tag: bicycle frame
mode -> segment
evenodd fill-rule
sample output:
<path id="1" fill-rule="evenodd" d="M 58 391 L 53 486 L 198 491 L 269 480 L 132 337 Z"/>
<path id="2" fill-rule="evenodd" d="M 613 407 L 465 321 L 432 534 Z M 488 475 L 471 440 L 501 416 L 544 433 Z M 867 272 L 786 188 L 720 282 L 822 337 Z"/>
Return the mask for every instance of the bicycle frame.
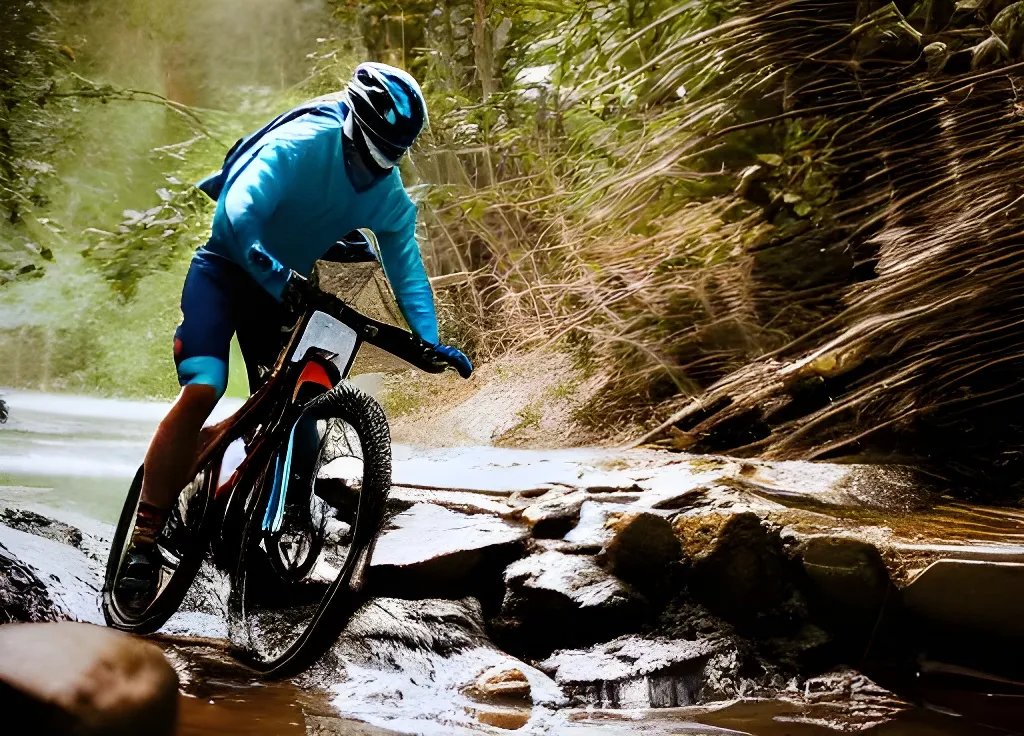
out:
<path id="1" fill-rule="evenodd" d="M 286 440 L 288 431 L 303 410 L 296 400 L 304 385 L 311 384 L 328 391 L 346 378 L 363 343 L 369 342 L 427 372 L 440 373 L 448 366 L 435 357 L 432 346 L 404 330 L 364 316 L 336 297 L 319 291 L 294 329 L 269 378 L 243 405 L 234 415 L 207 430 L 210 434 L 193 468 L 193 476 L 220 454 L 211 467 L 211 483 L 205 489 L 221 513 L 222 525 L 227 520 L 235 488 L 250 489 L 266 471 L 275 451 Z M 312 321 L 324 319 L 319 314 L 350 329 L 352 341 L 348 356 L 331 354 L 306 338 Z M 256 442 L 247 448 L 246 456 L 226 481 L 219 483 L 223 455 L 228 447 L 240 438 Z M 245 497 L 236 501 L 247 506 Z M 242 513 L 240 518 L 248 520 L 248 514 Z"/>

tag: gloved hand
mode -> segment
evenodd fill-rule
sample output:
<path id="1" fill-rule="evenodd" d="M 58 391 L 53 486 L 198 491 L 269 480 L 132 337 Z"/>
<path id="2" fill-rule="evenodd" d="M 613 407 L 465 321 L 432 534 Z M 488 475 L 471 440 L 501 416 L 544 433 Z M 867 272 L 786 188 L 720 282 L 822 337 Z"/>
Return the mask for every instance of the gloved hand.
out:
<path id="1" fill-rule="evenodd" d="M 434 347 L 435 352 L 446 359 L 457 371 L 462 378 L 470 378 L 474 369 L 472 363 L 466 355 L 456 348 L 449 346 L 439 344 Z"/>

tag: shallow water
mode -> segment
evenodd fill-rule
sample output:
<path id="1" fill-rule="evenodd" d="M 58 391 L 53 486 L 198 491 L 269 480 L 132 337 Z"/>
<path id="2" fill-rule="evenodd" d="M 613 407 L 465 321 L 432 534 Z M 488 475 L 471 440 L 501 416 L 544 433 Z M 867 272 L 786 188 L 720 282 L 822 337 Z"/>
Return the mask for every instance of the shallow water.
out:
<path id="1" fill-rule="evenodd" d="M 0 425 L 0 501 L 51 506 L 111 523 L 116 521 L 127 486 L 143 455 L 150 435 L 169 405 L 1 390 L 12 414 L 7 425 Z M 846 704 L 801 706 L 779 701 L 739 703 L 720 710 L 690 708 L 641 711 L 565 711 L 553 715 L 544 734 L 686 734 L 774 736 L 815 736 L 853 731 L 881 736 L 977 736 L 1017 733 L 1024 720 L 1024 688 L 1001 689 L 985 682 L 934 681 L 913 696 L 918 705 L 890 720 L 867 717 L 854 725 L 850 718 L 866 716 Z M 164 642 L 183 679 L 179 735 L 188 736 L 209 734 L 267 736 L 311 733 L 380 735 L 394 732 L 337 716 L 326 695 L 318 695 L 286 683 L 263 683 L 230 659 L 220 645 Z M 536 454 L 487 449 L 475 454 L 469 447 L 440 458 L 422 456 L 411 448 L 396 448 L 397 480 L 412 483 L 437 471 L 432 465 L 458 466 L 485 492 L 502 493 L 510 484 L 525 487 L 546 483 L 576 471 L 575 461 L 597 462 L 600 451 L 568 451 L 538 458 Z M 955 542 L 1009 542 L 1021 535 L 1021 515 L 953 505 L 916 514 L 919 539 L 944 537 Z M 232 413 L 241 402 L 226 400 L 218 407 L 216 419 Z M 479 732 L 500 733 L 498 728 L 480 723 Z M 915 534 L 901 535 L 912 544 Z M 473 474 L 475 467 L 490 471 Z"/>
<path id="2" fill-rule="evenodd" d="M 72 511 L 112 524 L 116 522 L 129 484 L 144 456 L 148 442 L 156 426 L 169 407 L 169 403 L 126 401 L 8 390 L 0 391 L 10 410 L 9 422 L 0 426 L 0 500 L 29 502 Z M 223 399 L 217 407 L 213 420 L 229 416 L 242 402 L 236 399 Z"/>

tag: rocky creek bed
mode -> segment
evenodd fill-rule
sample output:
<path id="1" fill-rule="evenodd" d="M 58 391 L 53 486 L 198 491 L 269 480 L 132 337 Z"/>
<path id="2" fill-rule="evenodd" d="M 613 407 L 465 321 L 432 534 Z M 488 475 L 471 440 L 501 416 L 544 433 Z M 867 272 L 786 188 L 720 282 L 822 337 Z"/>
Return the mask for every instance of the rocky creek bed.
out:
<path id="1" fill-rule="evenodd" d="M 1024 641 L 1024 512 L 972 507 L 945 499 L 941 490 L 904 468 L 740 461 L 642 451 L 514 451 L 474 448 L 426 452 L 397 447 L 390 519 L 375 554 L 369 582 L 376 597 L 355 615 L 333 650 L 291 684 L 260 685 L 224 653 L 223 583 L 212 570 L 199 577 L 182 612 L 169 621 L 161 640 L 190 697 L 182 728 L 194 728 L 200 704 L 288 701 L 281 722 L 264 733 L 454 733 L 458 732 L 743 733 L 979 733 L 978 720 L 1012 733 L 1023 720 L 1020 658 L 1006 656 Z M 69 619 L 101 623 L 97 593 L 111 528 L 64 512 L 25 504 L 0 510 L 0 622 Z M 917 708 L 924 700 L 967 712 L 969 718 L 945 719 Z M 933 731 L 900 729 L 923 718 Z M 984 693 L 986 708 L 974 710 L 973 690 Z"/>

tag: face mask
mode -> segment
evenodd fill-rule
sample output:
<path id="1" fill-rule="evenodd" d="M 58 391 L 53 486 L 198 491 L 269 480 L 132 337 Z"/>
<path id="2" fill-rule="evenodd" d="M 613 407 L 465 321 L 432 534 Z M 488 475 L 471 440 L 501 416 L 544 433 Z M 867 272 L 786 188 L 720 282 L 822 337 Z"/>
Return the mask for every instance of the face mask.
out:
<path id="1" fill-rule="evenodd" d="M 358 135 L 358 142 L 357 149 L 361 151 L 365 150 L 369 155 L 374 163 L 381 169 L 391 169 L 397 164 L 384 156 L 362 132 L 355 123 L 355 118 L 349 105 L 349 112 L 346 114 L 343 125 L 343 131 L 346 137 L 356 143 Z"/>

